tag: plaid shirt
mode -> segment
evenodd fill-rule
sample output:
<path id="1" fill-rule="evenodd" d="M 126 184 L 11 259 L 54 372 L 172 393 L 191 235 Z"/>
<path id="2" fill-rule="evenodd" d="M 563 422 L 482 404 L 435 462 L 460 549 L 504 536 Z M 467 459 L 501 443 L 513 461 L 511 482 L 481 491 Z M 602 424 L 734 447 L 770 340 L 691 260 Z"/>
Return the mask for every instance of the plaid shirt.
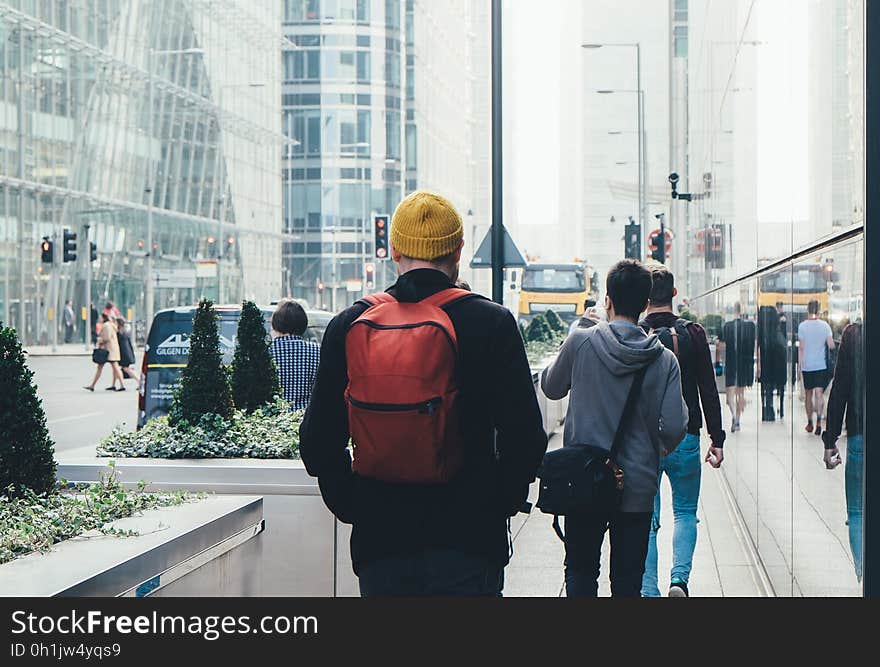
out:
<path id="1" fill-rule="evenodd" d="M 305 341 L 302 337 L 294 335 L 277 336 L 272 342 L 271 352 L 276 364 L 284 397 L 291 405 L 293 410 L 303 410 L 308 407 L 320 359 L 320 346 L 313 341 Z"/>

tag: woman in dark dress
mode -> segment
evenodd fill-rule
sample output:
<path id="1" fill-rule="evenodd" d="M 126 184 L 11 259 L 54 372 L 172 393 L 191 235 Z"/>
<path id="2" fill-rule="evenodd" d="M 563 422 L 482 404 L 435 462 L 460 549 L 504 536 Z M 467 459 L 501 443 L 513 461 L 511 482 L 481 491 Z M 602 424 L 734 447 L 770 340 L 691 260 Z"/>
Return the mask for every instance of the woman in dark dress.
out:
<path id="1" fill-rule="evenodd" d="M 786 379 L 786 348 L 785 339 L 780 328 L 780 319 L 776 308 L 772 306 L 762 306 L 759 310 L 757 327 L 759 380 L 761 384 L 762 404 L 762 421 L 775 421 L 774 396 L 777 391 L 783 392 Z M 780 419 L 782 416 L 782 411 L 780 406 Z"/>
<path id="2" fill-rule="evenodd" d="M 745 407 L 744 388 L 754 385 L 755 346 L 756 340 L 755 323 L 743 318 L 741 305 L 738 301 L 734 306 L 734 319 L 724 324 L 716 349 L 716 363 L 720 361 L 721 350 L 724 351 L 724 367 L 727 404 L 731 413 L 731 432 L 740 431 L 740 419 Z"/>
<path id="3" fill-rule="evenodd" d="M 119 345 L 120 355 L 120 367 L 122 371 L 123 378 L 132 378 L 139 382 L 140 380 L 140 375 L 134 368 L 136 361 L 136 357 L 133 346 L 130 333 L 126 330 L 126 321 L 122 316 L 117 319 L 117 337 Z M 125 389 L 123 384 L 122 390 Z"/>

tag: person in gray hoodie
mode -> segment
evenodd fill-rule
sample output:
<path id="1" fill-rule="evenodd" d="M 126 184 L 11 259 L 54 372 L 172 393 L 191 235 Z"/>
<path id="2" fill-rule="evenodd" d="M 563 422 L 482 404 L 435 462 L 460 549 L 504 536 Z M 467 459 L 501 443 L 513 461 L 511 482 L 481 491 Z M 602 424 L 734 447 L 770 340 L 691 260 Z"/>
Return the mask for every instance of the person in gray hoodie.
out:
<path id="1" fill-rule="evenodd" d="M 635 373 L 644 367 L 646 371 L 632 418 L 624 426 L 624 436 L 616 462 L 624 471 L 624 488 L 620 507 L 608 515 L 589 513 L 565 518 L 565 571 L 566 593 L 568 597 L 597 597 L 600 555 L 606 529 L 610 532 L 611 548 L 610 582 L 613 597 L 639 597 L 658 477 L 660 458 L 675 449 L 686 433 L 688 414 L 682 394 L 679 365 L 673 353 L 664 346 L 656 335 L 648 335 L 636 324 L 651 294 L 651 272 L 637 260 L 628 259 L 617 263 L 607 274 L 605 306 L 609 320 L 588 328 L 579 327 L 568 336 L 554 362 L 544 370 L 541 380 L 542 390 L 549 399 L 560 399 L 570 393 L 562 445 L 589 444 L 610 449 Z"/>

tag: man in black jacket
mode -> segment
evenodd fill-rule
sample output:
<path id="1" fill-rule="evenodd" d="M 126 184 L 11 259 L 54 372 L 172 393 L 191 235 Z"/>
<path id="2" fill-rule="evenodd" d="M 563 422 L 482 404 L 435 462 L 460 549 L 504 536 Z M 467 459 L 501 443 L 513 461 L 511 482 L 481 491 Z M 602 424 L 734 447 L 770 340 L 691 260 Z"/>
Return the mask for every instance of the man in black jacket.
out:
<path id="1" fill-rule="evenodd" d="M 689 597 L 688 585 L 697 537 L 697 513 L 701 476 L 700 434 L 704 416 L 711 442 L 704 460 L 717 469 L 723 461 L 723 447 L 726 435 L 722 427 L 722 414 L 706 332 L 698 323 L 682 320 L 673 312 L 672 301 L 677 294 L 672 273 L 663 265 L 651 266 L 652 288 L 646 315 L 641 324 L 645 329 L 658 333 L 665 345 L 673 350 L 680 366 L 682 392 L 688 411 L 687 434 L 675 450 L 661 460 L 648 552 L 642 586 L 642 596 L 659 597 L 657 540 L 661 507 L 659 485 L 660 478 L 665 473 L 671 483 L 674 520 L 672 566 L 668 597 Z"/>
<path id="2" fill-rule="evenodd" d="M 388 483 L 354 474 L 348 445 L 350 434 L 344 392 L 348 382 L 345 341 L 349 327 L 368 307 L 361 301 L 341 312 L 329 323 L 322 341 L 321 360 L 309 408 L 300 429 L 300 453 L 310 475 L 317 476 L 324 501 L 339 520 L 352 524 L 351 553 L 362 596 L 501 595 L 504 569 L 509 559 L 508 518 L 522 506 L 548 444 L 521 336 L 512 314 L 501 306 L 476 296 L 452 304 L 446 309 L 456 333 L 459 356 L 458 370 L 463 447 L 463 467 L 449 483 L 429 485 Z M 398 266 L 399 280 L 387 291 L 400 302 L 415 302 L 455 285 L 463 242 L 461 218 L 449 201 L 431 193 L 414 192 L 399 204 L 391 224 L 392 258 Z"/>

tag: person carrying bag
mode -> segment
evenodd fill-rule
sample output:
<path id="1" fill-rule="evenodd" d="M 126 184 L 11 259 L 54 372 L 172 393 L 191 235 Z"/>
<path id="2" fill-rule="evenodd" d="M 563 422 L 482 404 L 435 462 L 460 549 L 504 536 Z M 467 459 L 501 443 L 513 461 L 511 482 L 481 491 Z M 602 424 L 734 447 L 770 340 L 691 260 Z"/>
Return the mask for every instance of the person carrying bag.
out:
<path id="1" fill-rule="evenodd" d="M 592 444 L 575 444 L 547 452 L 537 474 L 540 482 L 537 506 L 542 512 L 553 515 L 553 528 L 560 540 L 566 541 L 559 522 L 559 516 L 590 512 L 609 513 L 619 508 L 625 483 L 625 472 L 616 462 L 627 426 L 632 418 L 647 368 L 643 367 L 633 374 L 633 380 L 618 424 L 610 451 Z"/>

